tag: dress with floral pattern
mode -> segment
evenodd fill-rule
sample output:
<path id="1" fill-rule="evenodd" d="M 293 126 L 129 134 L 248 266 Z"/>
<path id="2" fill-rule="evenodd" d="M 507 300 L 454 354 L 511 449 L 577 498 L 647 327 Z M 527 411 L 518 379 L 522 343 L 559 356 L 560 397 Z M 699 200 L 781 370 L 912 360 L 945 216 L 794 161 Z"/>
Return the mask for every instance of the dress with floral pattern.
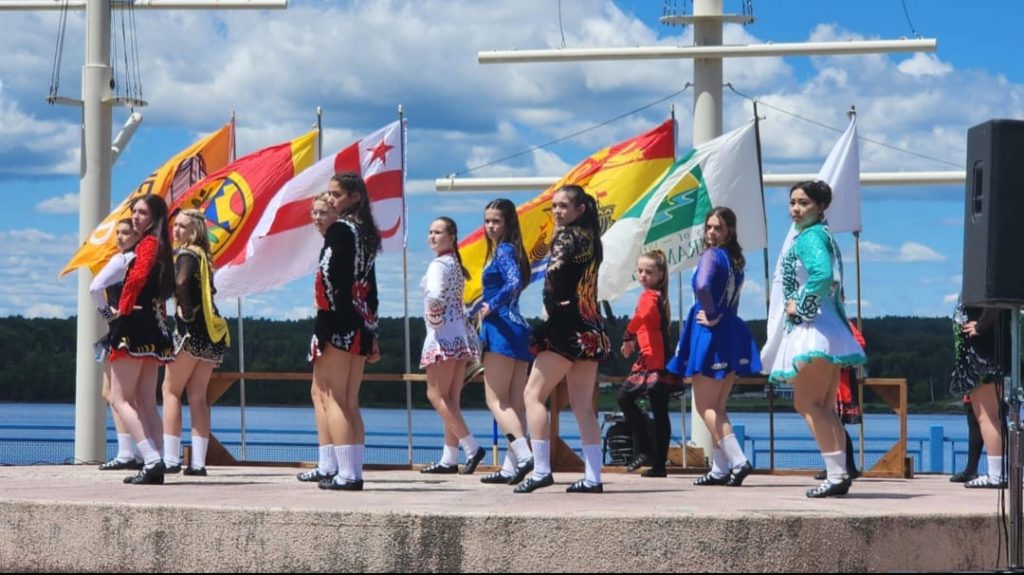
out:
<path id="1" fill-rule="evenodd" d="M 531 352 L 552 351 L 571 360 L 606 360 L 610 355 L 610 343 L 600 314 L 596 295 L 598 267 L 594 251 L 595 239 L 590 231 L 573 223 L 556 231 L 552 241 L 550 260 L 545 273 L 543 303 L 548 318 L 534 329 L 531 336 Z"/>
<path id="2" fill-rule="evenodd" d="M 461 267 L 453 252 L 446 252 L 435 258 L 429 265 L 427 271 L 420 284 L 424 294 L 424 317 L 426 325 L 426 334 L 421 354 L 420 367 L 424 368 L 433 364 L 452 359 L 472 359 L 478 357 L 480 352 L 480 344 L 476 331 L 469 327 L 463 303 L 463 296 L 465 281 Z"/>
<path id="3" fill-rule="evenodd" d="M 346 217 L 334 222 L 327 230 L 316 273 L 315 284 L 315 301 L 317 312 L 314 334 L 310 345 L 309 362 L 321 355 L 326 344 L 346 352 L 366 356 L 371 354 L 377 336 L 378 324 L 377 315 L 379 302 L 375 272 L 376 252 L 367 248 L 362 239 L 359 222 Z"/>
<path id="4" fill-rule="evenodd" d="M 482 277 L 483 291 L 482 303 L 486 303 L 490 311 L 481 323 L 481 338 L 482 350 L 497 353 L 517 360 L 532 361 L 533 357 L 529 349 L 530 327 L 519 311 L 519 293 L 527 286 L 523 284 L 514 246 L 508 243 L 499 243 L 493 257 L 484 269 Z"/>

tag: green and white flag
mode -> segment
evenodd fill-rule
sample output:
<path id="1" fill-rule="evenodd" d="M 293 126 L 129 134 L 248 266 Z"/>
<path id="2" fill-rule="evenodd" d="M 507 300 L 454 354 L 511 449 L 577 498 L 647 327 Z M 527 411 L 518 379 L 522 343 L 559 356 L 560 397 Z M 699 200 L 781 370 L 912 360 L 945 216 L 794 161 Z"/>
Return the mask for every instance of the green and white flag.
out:
<path id="1" fill-rule="evenodd" d="M 738 240 L 745 250 L 765 248 L 767 244 L 755 126 L 752 121 L 744 126 L 698 146 L 668 169 L 662 178 L 641 196 L 602 236 L 604 256 L 599 272 L 598 299 L 612 301 L 636 284 L 635 272 L 637 259 L 644 253 L 659 248 L 666 253 L 670 272 L 694 266 L 702 250 L 704 219 L 712 207 L 726 206 L 737 214 Z"/>

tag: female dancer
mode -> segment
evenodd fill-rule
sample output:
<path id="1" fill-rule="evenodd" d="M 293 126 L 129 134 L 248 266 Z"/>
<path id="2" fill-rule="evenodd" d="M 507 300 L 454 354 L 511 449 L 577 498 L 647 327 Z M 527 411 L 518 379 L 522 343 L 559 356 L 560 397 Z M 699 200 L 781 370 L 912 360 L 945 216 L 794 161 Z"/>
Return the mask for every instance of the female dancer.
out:
<path id="1" fill-rule="evenodd" d="M 135 256 L 129 264 L 116 315 L 111 323 L 111 392 L 112 404 L 137 445 L 145 465 L 137 475 L 126 477 L 124 481 L 131 484 L 163 484 L 165 469 L 162 459 L 162 433 L 161 420 L 156 405 L 157 372 L 159 366 L 174 360 L 174 347 L 165 312 L 166 301 L 174 293 L 174 266 L 167 217 L 167 205 L 161 197 L 149 194 L 136 199 L 132 205 L 132 223 L 141 238 L 135 249 Z"/>
<path id="2" fill-rule="evenodd" d="M 324 404 L 325 398 L 314 381 L 311 385 L 311 394 L 318 440 L 318 464 L 316 468 L 298 473 L 297 480 L 305 482 L 318 482 L 324 479 L 332 479 L 337 472 L 338 467 L 330 437 L 330 433 L 326 418 Z M 311 208 L 312 224 L 322 237 L 326 235 L 327 229 L 338 219 L 329 192 L 323 192 L 314 198 Z"/>
<path id="3" fill-rule="evenodd" d="M 577 185 L 567 185 L 557 191 L 552 198 L 552 213 L 557 227 L 552 241 L 550 261 L 546 271 L 543 298 L 547 319 L 532 332 L 531 345 L 537 356 L 525 390 L 526 409 L 534 457 L 534 469 L 531 477 L 516 487 L 515 493 L 527 493 L 553 484 L 550 462 L 550 426 L 545 402 L 560 380 L 567 379 L 570 401 L 582 437 L 586 476 L 569 486 L 567 492 L 602 493 L 601 470 L 602 456 L 600 432 L 593 407 L 598 361 L 606 359 L 610 353 L 610 345 L 598 308 L 596 293 L 598 271 L 603 255 L 600 237 L 601 230 L 596 200 Z"/>
<path id="4" fill-rule="evenodd" d="M 745 260 L 737 238 L 737 223 L 735 213 L 727 207 L 718 207 L 711 210 L 705 218 L 704 241 L 705 250 L 698 263 L 692 282 L 696 300 L 690 311 L 680 338 L 676 354 L 668 364 L 668 371 L 692 378 L 694 397 L 697 409 L 713 437 L 712 468 L 708 473 L 694 481 L 695 485 L 717 485 L 740 486 L 752 468 L 734 434 L 725 408 L 737 374 L 758 373 L 761 369 L 757 347 L 745 322 L 737 316 L 737 310 L 744 277 Z"/>
<path id="5" fill-rule="evenodd" d="M 442 474 L 459 472 L 457 462 L 459 444 L 464 449 L 466 463 L 461 473 L 472 474 L 485 454 L 469 430 L 461 413 L 460 399 L 467 362 L 479 355 L 479 342 L 474 330 L 468 329 L 463 304 L 464 283 L 469 273 L 462 263 L 458 249 L 457 228 L 454 221 L 446 217 L 439 217 L 431 223 L 428 233 L 428 244 L 437 257 L 431 262 L 421 284 L 424 294 L 426 333 L 419 366 L 426 369 L 428 399 L 442 419 L 444 426 L 444 446 L 441 460 L 421 469 L 421 473 Z"/>
<path id="6" fill-rule="evenodd" d="M 846 366 L 865 364 L 867 357 L 851 333 L 842 302 L 842 260 L 840 252 L 823 214 L 831 202 L 832 192 L 827 182 L 806 180 L 795 185 L 790 190 L 790 214 L 794 223 L 795 236 L 787 240 L 776 268 L 769 319 L 768 341 L 761 354 L 762 364 L 770 369 L 769 380 L 776 383 L 791 382 L 794 389 L 794 406 L 804 416 L 826 462 L 827 478 L 821 485 L 806 492 L 807 497 L 820 498 L 847 494 L 852 482 L 846 467 L 845 432 L 834 408 L 840 369 Z"/>
<path id="7" fill-rule="evenodd" d="M 1009 346 L 998 349 L 996 334 L 1007 316 L 997 308 L 965 307 L 958 304 L 954 314 L 954 327 L 956 347 L 956 362 L 951 378 L 951 391 L 958 394 L 967 394 L 978 425 L 987 456 L 988 470 L 986 475 L 978 476 L 963 483 L 966 488 L 1001 488 L 1007 485 L 1003 462 L 1005 417 L 1001 409 L 1001 378 L 1005 370 L 1005 362 L 997 360 L 997 356 L 1008 358 Z"/>
<path id="8" fill-rule="evenodd" d="M 618 395 L 618 403 L 632 429 L 635 449 L 634 458 L 626 469 L 631 472 L 646 464 L 651 467 L 641 475 L 647 477 L 667 477 L 666 463 L 671 433 L 668 406 L 670 394 L 680 389 L 680 380 L 665 370 L 666 357 L 669 352 L 669 325 L 671 316 L 668 289 L 668 273 L 666 256 L 660 249 L 641 255 L 637 263 L 637 278 L 644 289 L 639 299 L 633 317 L 627 326 L 621 349 L 622 357 L 630 357 L 639 348 L 640 353 Z M 648 433 L 647 419 L 636 405 L 636 399 L 644 396 L 648 397 L 655 420 L 654 446 Z"/>
<path id="9" fill-rule="evenodd" d="M 133 227 L 131 218 L 125 218 L 118 221 L 115 226 L 115 242 L 119 253 L 115 254 L 94 278 L 90 285 L 90 293 L 99 312 L 108 321 L 112 319 L 117 308 L 124 281 L 128 263 L 135 257 L 134 250 L 139 238 Z M 111 371 L 110 364 L 106 362 L 110 352 L 110 333 L 101 338 L 94 346 L 97 361 L 104 362 L 102 393 L 104 400 L 110 405 L 118 441 L 118 453 L 114 458 L 100 465 L 99 470 L 140 469 L 142 465 L 137 457 L 138 451 L 124 424 L 111 403 L 110 386 Z"/>
<path id="10" fill-rule="evenodd" d="M 192 428 L 190 433 L 192 446 L 191 461 L 184 471 L 184 475 L 207 476 L 205 464 L 210 432 L 210 407 L 206 399 L 207 389 L 212 371 L 222 361 L 226 346 L 230 344 L 227 323 L 219 314 L 213 300 L 214 294 L 212 260 L 205 217 L 200 210 L 188 209 L 177 214 L 173 226 L 173 237 L 177 250 L 175 258 L 175 275 L 176 325 L 174 334 L 176 354 L 174 362 L 167 367 L 165 383 L 163 387 L 164 459 L 167 474 L 181 471 L 180 447 L 182 422 L 181 411 L 181 396 L 187 388 Z"/>
<path id="11" fill-rule="evenodd" d="M 503 465 L 500 470 L 481 478 L 484 483 L 519 484 L 533 468 L 533 458 L 524 434 L 526 427 L 525 405 L 523 399 L 529 364 L 534 357 L 529 350 L 530 327 L 519 312 L 519 293 L 528 285 L 531 272 L 528 258 L 524 248 L 515 206 L 509 199 L 497 199 L 486 205 L 484 213 L 484 226 L 487 239 L 487 262 L 482 273 L 483 301 L 480 306 L 481 328 L 486 401 L 497 423 L 508 439 L 509 445 Z"/>
<path id="12" fill-rule="evenodd" d="M 313 362 L 313 380 L 319 391 L 338 468 L 333 478 L 325 477 L 317 483 L 320 489 L 358 491 L 363 489 L 362 469 L 365 450 L 365 431 L 359 408 L 359 391 L 366 362 L 379 360 L 377 333 L 378 293 L 375 272 L 375 259 L 381 248 L 381 237 L 371 211 L 369 195 L 363 177 L 353 172 L 342 172 L 332 177 L 327 189 L 339 219 L 328 226 L 316 276 L 316 298 L 317 314 L 314 335 L 311 342 L 309 359 Z"/>

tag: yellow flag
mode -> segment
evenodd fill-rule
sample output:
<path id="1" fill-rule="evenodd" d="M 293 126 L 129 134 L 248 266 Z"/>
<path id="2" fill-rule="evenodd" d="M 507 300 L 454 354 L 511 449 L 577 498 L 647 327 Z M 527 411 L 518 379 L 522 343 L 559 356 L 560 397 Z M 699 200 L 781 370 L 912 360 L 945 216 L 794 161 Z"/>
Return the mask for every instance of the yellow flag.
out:
<path id="1" fill-rule="evenodd" d="M 551 200 L 555 192 L 563 186 L 571 184 L 579 185 L 597 198 L 602 229 L 607 229 L 672 165 L 674 158 L 674 121 L 668 120 L 651 131 L 603 149 L 590 156 L 540 195 L 517 208 L 524 246 L 529 258 L 532 272 L 531 280 L 542 278 L 547 265 L 549 245 L 554 231 L 554 223 L 551 213 Z M 459 244 L 459 251 L 464 263 L 472 272 L 472 278 L 465 283 L 464 301 L 472 306 L 482 295 L 481 272 L 485 263 L 487 241 L 482 225 Z"/>
<path id="2" fill-rule="evenodd" d="M 169 204 L 173 203 L 176 194 L 184 193 L 209 173 L 220 169 L 228 163 L 232 138 L 232 124 L 226 124 L 220 129 L 196 142 L 172 158 L 152 173 L 113 210 L 82 244 L 59 275 L 63 276 L 79 267 L 88 267 L 93 274 L 97 273 L 117 251 L 114 232 L 117 221 L 131 216 L 131 206 L 135 199 L 150 193 L 162 196 Z"/>

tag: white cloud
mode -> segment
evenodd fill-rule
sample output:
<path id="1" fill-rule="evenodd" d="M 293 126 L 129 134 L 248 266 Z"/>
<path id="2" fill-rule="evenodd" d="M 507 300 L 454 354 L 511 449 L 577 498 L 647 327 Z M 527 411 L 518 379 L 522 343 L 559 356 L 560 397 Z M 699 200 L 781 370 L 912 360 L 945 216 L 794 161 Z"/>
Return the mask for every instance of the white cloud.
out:
<path id="1" fill-rule="evenodd" d="M 942 76 L 952 72 L 953 66 L 947 63 L 940 61 L 934 54 L 916 53 L 911 57 L 901 62 L 897 67 L 899 71 L 912 76 Z"/>
<path id="2" fill-rule="evenodd" d="M 64 214 L 77 213 L 79 209 L 79 195 L 76 193 L 69 193 L 62 196 L 49 198 L 36 205 L 36 211 L 44 213 L 57 214 Z"/>
<path id="3" fill-rule="evenodd" d="M 959 300 L 960 294 L 958 293 L 953 293 L 951 294 L 946 294 L 943 298 L 943 304 L 955 304 Z"/>
<path id="4" fill-rule="evenodd" d="M 927 246 L 916 242 L 905 242 L 897 249 L 870 241 L 862 241 L 861 246 L 861 251 L 864 261 L 890 262 L 899 263 L 924 262 L 941 262 L 946 261 L 946 257 Z"/>
<path id="5" fill-rule="evenodd" d="M 24 311 L 23 315 L 28 318 L 58 318 L 67 317 L 73 313 L 70 309 L 63 306 L 46 303 L 39 303 L 29 307 Z"/>

